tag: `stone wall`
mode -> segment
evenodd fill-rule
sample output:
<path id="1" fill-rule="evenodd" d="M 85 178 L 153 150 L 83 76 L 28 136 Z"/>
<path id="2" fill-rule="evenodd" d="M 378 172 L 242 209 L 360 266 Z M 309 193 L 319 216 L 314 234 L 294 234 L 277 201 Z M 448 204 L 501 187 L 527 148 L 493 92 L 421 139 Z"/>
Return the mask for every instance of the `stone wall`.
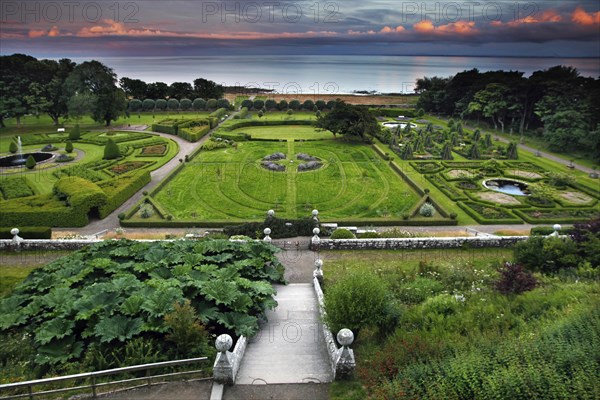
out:
<path id="1" fill-rule="evenodd" d="M 357 250 L 380 249 L 438 249 L 461 248 L 509 248 L 521 241 L 527 240 L 529 236 L 508 236 L 504 237 L 492 236 L 481 236 L 479 237 L 451 237 L 429 238 L 362 239 L 320 239 L 317 243 L 314 239 L 311 245 L 311 249 L 316 250 Z"/>
<path id="2" fill-rule="evenodd" d="M 338 355 L 338 348 L 335 341 L 334 337 L 332 333 L 328 327 L 325 322 L 321 323 L 323 334 L 326 344 L 330 361 L 330 365 L 334 379 L 335 379 L 337 359 Z M 313 284 L 319 305 L 319 309 L 322 321 L 324 321 L 325 313 L 324 306 L 324 296 L 318 279 L 315 276 L 313 279 Z"/>
<path id="3" fill-rule="evenodd" d="M 9 250 L 24 250 L 77 250 L 89 245 L 103 241 L 98 239 L 90 240 L 41 240 L 27 239 L 17 242 L 10 239 L 0 240 L 0 251 Z"/>

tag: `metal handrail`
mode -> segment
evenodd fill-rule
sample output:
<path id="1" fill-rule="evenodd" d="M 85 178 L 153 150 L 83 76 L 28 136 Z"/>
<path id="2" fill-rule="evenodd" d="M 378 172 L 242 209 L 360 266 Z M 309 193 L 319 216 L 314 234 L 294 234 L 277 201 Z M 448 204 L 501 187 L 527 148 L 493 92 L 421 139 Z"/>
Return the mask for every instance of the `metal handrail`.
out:
<path id="1" fill-rule="evenodd" d="M 0 385 L 0 391 L 10 389 L 27 388 L 29 393 L 0 397 L 0 400 L 16 399 L 26 397 L 32 399 L 37 395 L 49 394 L 75 390 L 87 389 L 91 388 L 93 397 L 97 397 L 96 388 L 112 384 L 132 382 L 142 380 L 148 380 L 148 385 L 151 386 L 151 379 L 154 378 L 185 375 L 200 372 L 203 370 L 187 371 L 157 375 L 148 376 L 141 378 L 135 378 L 106 382 L 95 383 L 97 377 L 146 370 L 163 367 L 168 367 L 189 364 L 201 361 L 207 361 L 207 357 L 194 358 L 179 360 L 161 362 L 124 367 L 106 370 L 54 377 L 36 380 L 6 384 Z M 37 385 L 61 382 L 74 379 L 86 379 L 90 378 L 92 383 L 89 385 L 84 385 L 73 387 L 50 390 L 35 393 L 32 388 Z"/>

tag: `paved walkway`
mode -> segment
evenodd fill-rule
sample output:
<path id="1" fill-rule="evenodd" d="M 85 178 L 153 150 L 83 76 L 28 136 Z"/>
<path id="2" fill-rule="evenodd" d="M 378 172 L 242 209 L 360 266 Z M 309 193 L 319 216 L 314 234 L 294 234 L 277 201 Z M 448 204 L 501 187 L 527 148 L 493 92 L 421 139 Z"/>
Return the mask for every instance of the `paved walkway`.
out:
<path id="1" fill-rule="evenodd" d="M 258 334 L 250 340 L 236 379 L 236 385 L 302 383 L 319 383 L 332 381 L 332 375 L 328 356 L 320 325 L 317 299 L 311 283 L 294 283 L 286 286 L 276 284 L 278 307 L 274 310 L 267 312 L 268 323 L 264 324 Z"/>
<path id="2" fill-rule="evenodd" d="M 179 147 L 179 152 L 171 160 L 161 167 L 151 172 L 151 182 L 146 185 L 119 207 L 104 219 L 98 220 L 92 220 L 87 226 L 80 228 L 74 228 L 52 229 L 56 232 L 63 231 L 74 232 L 81 235 L 91 235 L 106 230 L 111 230 L 120 226 L 118 218 L 118 215 L 127 211 L 143 198 L 143 191 L 150 191 L 155 187 L 173 170 L 180 164 L 179 160 L 192 153 L 199 147 L 208 140 L 212 134 L 218 127 L 217 126 L 201 139 L 197 142 L 192 143 L 173 135 L 149 131 L 140 131 L 138 132 L 154 134 L 176 141 Z M 235 113 L 231 113 L 228 119 L 233 117 Z M 129 129 L 133 133 L 138 131 Z"/>

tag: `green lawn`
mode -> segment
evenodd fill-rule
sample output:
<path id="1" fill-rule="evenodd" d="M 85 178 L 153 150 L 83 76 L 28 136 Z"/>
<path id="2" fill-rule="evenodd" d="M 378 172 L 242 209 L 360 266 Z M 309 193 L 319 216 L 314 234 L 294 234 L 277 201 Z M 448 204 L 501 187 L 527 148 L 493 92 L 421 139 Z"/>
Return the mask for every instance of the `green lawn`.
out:
<path id="1" fill-rule="evenodd" d="M 294 218 L 309 215 L 312 209 L 317 208 L 325 218 L 359 219 L 368 218 L 399 218 L 415 204 L 417 196 L 374 152 L 370 147 L 363 144 L 330 139 L 314 142 L 241 142 L 236 150 L 232 148 L 203 152 L 190 163 L 154 197 L 177 220 L 257 220 L 263 218 L 267 209 L 275 209 L 280 216 Z M 287 155 L 286 172 L 275 172 L 267 170 L 260 165 L 262 158 L 277 151 Z M 324 166 L 317 171 L 297 172 L 296 165 L 300 162 L 294 156 L 298 153 L 306 153 L 322 160 Z M 280 127 L 262 128 L 266 131 L 277 131 Z"/>
<path id="2" fill-rule="evenodd" d="M 245 133 L 250 134 L 253 138 L 268 139 L 278 139 L 291 140 L 300 139 L 313 140 L 330 139 L 334 137 L 330 132 L 324 131 L 319 131 L 312 126 L 302 125 L 284 125 L 280 126 L 267 128 L 259 126 L 239 128 L 230 132 L 235 133 Z"/>

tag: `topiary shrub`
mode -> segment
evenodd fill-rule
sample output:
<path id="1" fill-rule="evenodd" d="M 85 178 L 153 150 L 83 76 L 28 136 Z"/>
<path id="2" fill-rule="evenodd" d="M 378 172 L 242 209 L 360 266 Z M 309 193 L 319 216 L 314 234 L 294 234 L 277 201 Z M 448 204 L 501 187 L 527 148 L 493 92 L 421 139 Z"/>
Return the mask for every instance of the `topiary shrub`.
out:
<path id="1" fill-rule="evenodd" d="M 26 161 L 25 165 L 29 170 L 34 169 L 37 163 L 36 161 L 32 155 L 29 155 L 29 156 Z"/>
<path id="2" fill-rule="evenodd" d="M 79 124 L 76 124 L 70 132 L 68 138 L 73 141 L 79 140 L 81 135 L 80 130 Z"/>
<path id="3" fill-rule="evenodd" d="M 118 219 L 120 220 L 124 220 L 126 216 L 126 214 L 124 213 L 119 213 L 118 215 Z"/>
<path id="4" fill-rule="evenodd" d="M 424 203 L 419 210 L 419 214 L 424 217 L 431 217 L 435 214 L 435 210 L 434 206 L 430 203 Z"/>
<path id="5" fill-rule="evenodd" d="M 67 141 L 65 145 L 65 151 L 68 153 L 72 153 L 74 149 L 73 144 L 71 141 Z"/>
<path id="6" fill-rule="evenodd" d="M 18 144 L 13 140 L 12 140 L 9 145 L 9 149 L 10 153 L 14 154 L 17 153 L 18 149 Z"/>
<path id="7" fill-rule="evenodd" d="M 388 290 L 385 282 L 373 273 L 353 272 L 344 277 L 339 281 L 327 288 L 324 299 L 326 314 L 325 321 L 332 331 L 336 332 L 343 328 L 349 328 L 357 338 L 362 328 L 373 327 L 378 327 L 387 322 L 387 316 L 389 297 Z"/>
<path id="8" fill-rule="evenodd" d="M 333 239 L 353 239 L 357 238 L 355 236 L 350 230 L 346 229 L 336 229 L 332 234 L 330 238 Z"/>
<path id="9" fill-rule="evenodd" d="M 536 278 L 528 271 L 524 269 L 522 265 L 506 262 L 503 266 L 499 268 L 500 277 L 494 284 L 496 290 L 503 294 L 519 294 L 534 289 L 537 284 Z"/>
<path id="10" fill-rule="evenodd" d="M 107 160 L 115 159 L 120 157 L 120 151 L 118 146 L 112 139 L 108 139 L 104 149 L 104 156 L 103 158 Z"/>

